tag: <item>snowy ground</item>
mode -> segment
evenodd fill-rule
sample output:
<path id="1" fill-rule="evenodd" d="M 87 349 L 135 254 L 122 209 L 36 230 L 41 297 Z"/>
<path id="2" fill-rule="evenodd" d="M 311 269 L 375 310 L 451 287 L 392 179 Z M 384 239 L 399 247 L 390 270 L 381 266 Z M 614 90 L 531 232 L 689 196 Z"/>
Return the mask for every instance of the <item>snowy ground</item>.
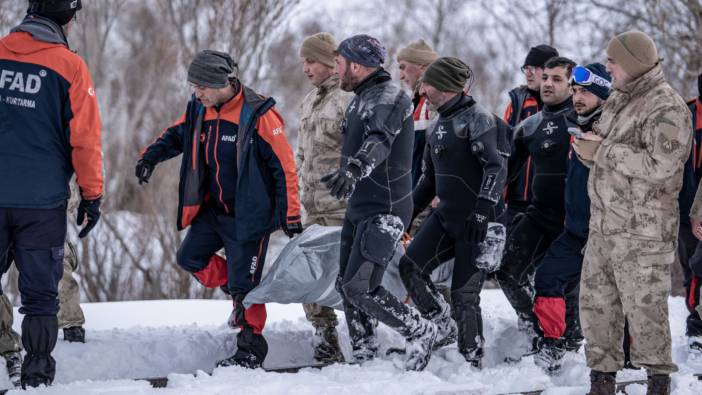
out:
<path id="1" fill-rule="evenodd" d="M 546 395 L 579 395 L 587 392 L 588 374 L 583 353 L 567 355 L 562 374 L 554 377 L 547 376 L 528 358 L 515 365 L 507 365 L 503 361 L 508 352 L 525 343 L 516 330 L 516 317 L 499 290 L 484 290 L 482 296 L 486 343 L 486 356 L 483 369 L 479 371 L 466 364 L 454 348 L 448 347 L 434 354 L 425 372 L 405 372 L 394 366 L 400 360 L 384 359 L 362 366 L 334 366 L 319 370 L 309 369 L 296 374 L 269 373 L 238 368 L 218 368 L 210 375 L 216 361 L 232 354 L 235 347 L 235 333 L 224 324 L 230 311 L 230 302 L 193 300 L 84 304 L 87 321 L 87 344 L 76 344 L 59 341 L 54 355 L 57 361 L 56 383 L 50 388 L 11 392 L 17 394 L 108 394 L 112 395 L 133 394 L 163 395 L 180 394 L 383 394 L 498 394 L 547 388 Z M 269 368 L 312 362 L 311 325 L 305 321 L 301 305 L 269 305 L 266 333 L 270 348 L 265 364 Z M 702 371 L 702 361 L 689 360 L 685 348 L 684 325 L 686 313 L 683 298 L 672 298 L 670 302 L 675 361 L 681 368 L 673 377 L 674 394 L 702 394 L 702 382 L 695 379 L 690 373 Z M 388 328 L 381 326 L 380 339 L 385 348 L 402 345 L 402 339 Z M 153 389 L 146 381 L 132 381 L 127 378 L 169 376 L 167 389 Z M 349 355 L 347 332 L 343 319 L 339 327 L 345 354 Z M 618 379 L 645 378 L 644 371 L 624 371 Z M 645 394 L 645 386 L 632 385 L 627 388 L 628 395 Z M 9 386 L 3 367 L 0 367 L 0 388 Z M 196 378 L 183 373 L 199 371 Z"/>

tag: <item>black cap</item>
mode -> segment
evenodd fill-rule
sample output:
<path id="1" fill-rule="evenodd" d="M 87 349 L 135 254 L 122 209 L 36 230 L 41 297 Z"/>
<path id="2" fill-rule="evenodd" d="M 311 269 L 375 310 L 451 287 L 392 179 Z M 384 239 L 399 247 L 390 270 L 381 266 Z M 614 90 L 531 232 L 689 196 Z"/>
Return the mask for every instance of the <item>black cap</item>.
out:
<path id="1" fill-rule="evenodd" d="M 559 56 L 558 51 L 554 48 L 548 45 L 542 44 L 531 48 L 528 53 L 524 62 L 524 66 L 543 67 L 548 60 L 553 57 Z"/>
<path id="2" fill-rule="evenodd" d="M 35 14 L 49 19 L 61 26 L 68 24 L 78 10 L 82 9 L 82 5 L 81 0 L 29 0 L 28 14 Z"/>
<path id="3" fill-rule="evenodd" d="M 229 79 L 238 69 L 237 63 L 233 60 L 229 54 L 213 50 L 203 50 L 196 55 L 190 65 L 188 71 L 188 82 L 201 86 L 218 89 L 226 87 L 229 83 Z"/>

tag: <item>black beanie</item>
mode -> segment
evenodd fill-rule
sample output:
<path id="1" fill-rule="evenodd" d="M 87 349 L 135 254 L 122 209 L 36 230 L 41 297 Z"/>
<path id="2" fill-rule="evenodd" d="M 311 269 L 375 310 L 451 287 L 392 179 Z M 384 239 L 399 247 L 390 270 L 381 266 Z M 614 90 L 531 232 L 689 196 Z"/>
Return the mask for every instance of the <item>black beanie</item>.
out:
<path id="1" fill-rule="evenodd" d="M 451 57 L 441 57 L 430 64 L 425 71 L 422 78 L 422 82 L 426 83 L 434 87 L 440 91 L 447 92 L 462 92 L 468 79 L 472 76 L 472 71 L 469 66 L 459 59 Z"/>
<path id="2" fill-rule="evenodd" d="M 197 85 L 209 88 L 225 88 L 229 83 L 229 78 L 236 69 L 237 65 L 228 53 L 211 50 L 204 50 L 196 54 L 188 69 L 188 82 Z"/>
<path id="3" fill-rule="evenodd" d="M 547 61 L 553 57 L 559 56 L 558 51 L 554 48 L 548 45 L 542 44 L 531 48 L 528 53 L 524 62 L 524 66 L 543 67 Z"/>
<path id="4" fill-rule="evenodd" d="M 27 13 L 37 15 L 51 20 L 60 26 L 63 26 L 69 23 L 73 18 L 78 10 L 82 9 L 82 5 L 81 0 L 30 0 Z"/>

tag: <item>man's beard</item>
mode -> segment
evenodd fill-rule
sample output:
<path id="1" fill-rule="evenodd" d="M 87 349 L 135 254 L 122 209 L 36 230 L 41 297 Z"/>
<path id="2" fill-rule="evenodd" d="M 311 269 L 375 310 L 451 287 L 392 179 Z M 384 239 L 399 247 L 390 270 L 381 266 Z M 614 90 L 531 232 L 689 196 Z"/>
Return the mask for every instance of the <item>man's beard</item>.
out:
<path id="1" fill-rule="evenodd" d="M 354 90 L 357 86 L 359 82 L 358 78 L 353 76 L 350 71 L 350 68 L 347 68 L 342 76 L 340 74 L 340 88 L 345 91 L 349 92 Z"/>

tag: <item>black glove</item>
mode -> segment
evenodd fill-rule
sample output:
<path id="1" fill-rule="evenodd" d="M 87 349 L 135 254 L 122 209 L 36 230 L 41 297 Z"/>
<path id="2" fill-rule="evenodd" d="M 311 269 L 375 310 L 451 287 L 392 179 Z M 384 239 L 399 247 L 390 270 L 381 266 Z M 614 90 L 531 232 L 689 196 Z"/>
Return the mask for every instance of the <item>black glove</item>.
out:
<path id="1" fill-rule="evenodd" d="M 493 206 L 493 203 L 487 200 L 479 198 L 473 212 L 466 221 L 465 228 L 465 241 L 471 244 L 478 244 L 484 241 L 487 233 L 488 225 L 488 218 Z"/>
<path id="2" fill-rule="evenodd" d="M 82 199 L 77 210 L 77 225 L 81 227 L 87 214 L 87 223 L 79 233 L 79 237 L 82 238 L 86 236 L 94 227 L 97 223 L 101 215 L 100 210 L 101 198 L 90 200 Z"/>
<path id="3" fill-rule="evenodd" d="M 521 222 L 521 221 L 525 216 L 526 215 L 522 212 L 520 212 L 513 216 L 511 223 L 509 224 L 510 226 L 510 228 L 514 228 L 517 224 Z"/>
<path id="4" fill-rule="evenodd" d="M 361 176 L 361 171 L 360 167 L 353 163 L 349 163 L 344 167 L 335 172 L 328 174 L 321 178 L 321 182 L 325 183 L 327 188 L 330 190 L 330 194 L 340 200 L 346 200 L 351 196 L 355 188 L 355 186 Z"/>
<path id="5" fill-rule="evenodd" d="M 141 159 L 137 162 L 135 174 L 139 181 L 139 185 L 142 185 L 144 183 L 148 183 L 150 177 L 151 177 L 153 170 L 155 166 L 152 162 L 145 159 Z"/>
<path id="6" fill-rule="evenodd" d="M 294 235 L 302 233 L 303 229 L 302 224 L 300 221 L 295 221 L 297 222 L 285 223 L 283 225 L 283 231 L 289 238 L 293 238 Z"/>

